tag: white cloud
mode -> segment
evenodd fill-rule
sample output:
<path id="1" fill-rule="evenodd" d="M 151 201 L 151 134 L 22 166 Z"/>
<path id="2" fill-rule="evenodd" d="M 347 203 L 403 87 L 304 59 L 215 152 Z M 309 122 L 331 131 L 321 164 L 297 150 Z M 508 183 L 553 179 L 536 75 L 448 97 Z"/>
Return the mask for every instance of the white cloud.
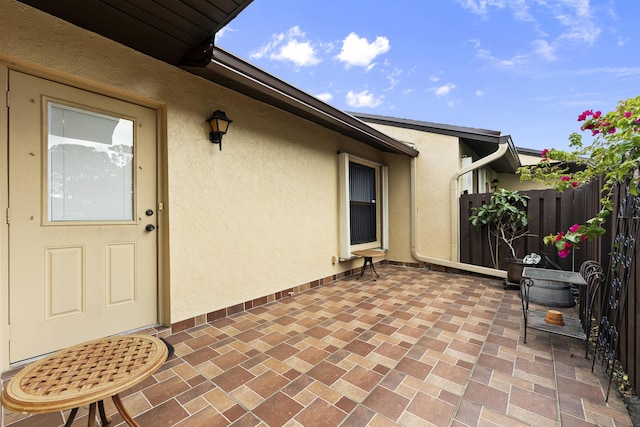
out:
<path id="1" fill-rule="evenodd" d="M 488 19 L 491 9 L 501 9 L 510 8 L 515 19 L 519 21 L 535 21 L 535 18 L 530 14 L 529 7 L 527 0 L 457 0 L 463 8 L 485 19 Z"/>
<path id="2" fill-rule="evenodd" d="M 519 21 L 528 22 L 536 22 L 535 18 L 530 14 L 528 3 L 527 5 L 527 0 L 513 0 L 509 2 L 511 10 L 512 9 L 515 19 Z"/>
<path id="3" fill-rule="evenodd" d="M 491 65 L 495 67 L 502 68 L 512 68 L 526 64 L 529 62 L 529 55 L 523 54 L 516 55 L 510 58 L 499 58 L 493 55 L 492 51 L 487 49 L 480 48 L 481 45 L 478 39 L 472 41 L 474 44 L 474 48 L 476 53 L 475 57 L 487 61 Z"/>
<path id="4" fill-rule="evenodd" d="M 215 39 L 218 40 L 222 38 L 226 35 L 227 32 L 235 32 L 236 30 L 227 25 L 217 32 L 215 34 Z"/>
<path id="5" fill-rule="evenodd" d="M 521 67 L 531 63 L 533 57 L 542 59 L 551 62 L 557 60 L 556 46 L 545 40 L 538 39 L 532 42 L 532 51 L 515 55 L 509 58 L 501 58 L 494 56 L 491 50 L 479 48 L 479 43 L 477 44 L 476 53 L 476 57 L 483 60 L 496 67 L 501 68 L 512 68 Z"/>
<path id="6" fill-rule="evenodd" d="M 389 91 L 392 90 L 400 81 L 400 77 L 402 74 L 402 70 L 396 69 L 394 69 L 394 71 L 388 74 L 386 77 L 390 82 L 390 87 L 385 90 Z"/>
<path id="7" fill-rule="evenodd" d="M 640 78 L 640 67 L 601 67 L 599 68 L 595 68 L 572 71 L 575 73 L 585 75 L 599 74 L 603 74 L 612 76 L 616 78 Z"/>
<path id="8" fill-rule="evenodd" d="M 558 37 L 561 40 L 567 40 L 587 43 L 592 44 L 598 38 L 602 31 L 599 25 L 595 22 L 578 16 L 566 15 L 557 15 L 556 18 L 568 29 Z"/>
<path id="9" fill-rule="evenodd" d="M 263 46 L 257 51 L 251 53 L 250 57 L 254 59 L 259 59 L 265 57 L 273 60 L 293 62 L 297 67 L 317 65 L 322 60 L 317 56 L 316 51 L 310 41 L 305 40 L 305 34 L 298 26 L 294 26 L 285 33 L 276 34 L 272 36 L 272 41 Z"/>
<path id="10" fill-rule="evenodd" d="M 458 0 L 463 8 L 475 14 L 485 17 L 487 16 L 489 8 L 494 7 L 498 9 L 503 9 L 505 6 L 505 0 Z"/>
<path id="11" fill-rule="evenodd" d="M 529 61 L 529 57 L 525 55 L 516 55 L 512 57 L 507 59 L 503 59 L 493 56 L 492 52 L 488 50 L 482 49 L 478 49 L 476 53 L 476 57 L 486 60 L 493 65 L 502 68 L 511 68 L 525 64 Z"/>
<path id="12" fill-rule="evenodd" d="M 432 89 L 436 96 L 441 97 L 448 95 L 451 91 L 457 88 L 458 87 L 454 84 L 452 83 L 448 83 L 446 84 Z"/>
<path id="13" fill-rule="evenodd" d="M 435 76 L 430 76 L 429 79 L 430 81 L 435 83 L 436 82 L 437 82 L 441 79 L 439 78 L 441 77 L 433 75 Z"/>
<path id="14" fill-rule="evenodd" d="M 484 91 L 479 89 L 475 91 L 475 95 L 478 97 L 482 97 L 487 93 Z"/>
<path id="15" fill-rule="evenodd" d="M 373 42 L 369 43 L 366 38 L 362 38 L 352 32 L 343 40 L 343 44 L 340 52 L 336 57 L 339 61 L 344 62 L 346 67 L 358 66 L 363 67 L 369 70 L 375 65 L 373 61 L 376 57 L 389 51 L 390 47 L 389 41 L 386 37 L 378 36 Z"/>
<path id="16" fill-rule="evenodd" d="M 529 22 L 535 23 L 536 29 L 540 34 L 549 34 L 549 30 L 537 27 L 542 26 L 531 10 L 530 5 L 535 6 L 537 14 L 550 15 L 565 28 L 555 36 L 557 39 L 574 41 L 592 44 L 601 34 L 602 30 L 598 20 L 594 20 L 594 16 L 605 14 L 615 18 L 615 12 L 606 4 L 592 5 L 590 0 L 467 0 L 457 0 L 462 8 L 485 19 L 489 18 L 492 11 L 507 8 L 511 10 L 516 21 Z M 595 7 L 605 10 L 594 11 Z"/>
<path id="17" fill-rule="evenodd" d="M 557 0 L 553 2 L 542 2 L 543 5 L 547 7 L 550 13 L 565 29 L 557 36 L 557 40 L 593 44 L 603 31 L 597 20 L 593 19 L 594 13 L 589 0 Z"/>
<path id="18" fill-rule="evenodd" d="M 331 93 L 327 92 L 325 92 L 315 95 L 316 97 L 317 98 L 325 102 L 328 102 L 332 100 L 333 99 L 333 95 Z"/>
<path id="19" fill-rule="evenodd" d="M 381 98 L 376 98 L 373 94 L 366 90 L 358 93 L 351 91 L 347 92 L 346 98 L 347 104 L 351 107 L 369 107 L 373 108 L 376 107 L 382 103 Z"/>
<path id="20" fill-rule="evenodd" d="M 549 44 L 546 40 L 535 40 L 533 43 L 535 52 L 538 56 L 543 58 L 548 61 L 555 61 L 556 59 L 555 48 Z"/>
<path id="21" fill-rule="evenodd" d="M 295 40 L 290 40 L 285 45 L 280 48 L 279 52 L 270 55 L 271 59 L 290 61 L 299 66 L 317 65 L 321 60 L 316 56 L 313 48 L 309 42 L 299 42 Z"/>

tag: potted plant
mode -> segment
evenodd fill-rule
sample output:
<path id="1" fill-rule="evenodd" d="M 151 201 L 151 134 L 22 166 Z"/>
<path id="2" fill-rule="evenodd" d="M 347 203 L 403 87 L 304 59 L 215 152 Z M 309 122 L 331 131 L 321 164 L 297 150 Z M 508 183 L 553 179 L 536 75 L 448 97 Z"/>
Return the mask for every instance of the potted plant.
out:
<path id="1" fill-rule="evenodd" d="M 472 213 L 469 218 L 472 225 L 479 228 L 487 225 L 487 236 L 494 268 L 498 269 L 499 263 L 498 253 L 500 244 L 506 245 L 510 255 L 507 259 L 507 279 L 509 283 L 519 284 L 521 277 L 522 269 L 526 263 L 517 256 L 516 241 L 523 237 L 532 235 L 527 231 L 528 219 L 526 207 L 530 197 L 518 191 L 510 191 L 502 188 L 493 193 L 488 202 L 479 207 L 472 208 Z"/>

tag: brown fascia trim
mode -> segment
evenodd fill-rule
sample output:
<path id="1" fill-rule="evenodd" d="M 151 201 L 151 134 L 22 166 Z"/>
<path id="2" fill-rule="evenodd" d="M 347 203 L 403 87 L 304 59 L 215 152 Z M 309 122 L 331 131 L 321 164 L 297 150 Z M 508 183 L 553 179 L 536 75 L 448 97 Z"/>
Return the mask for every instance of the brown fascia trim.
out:
<path id="1" fill-rule="evenodd" d="M 371 127 L 359 119 L 345 112 L 335 108 L 313 96 L 302 91 L 264 71 L 217 47 L 214 47 L 212 61 L 204 68 L 215 75 L 224 77 L 218 81 L 208 77 L 206 71 L 197 67 L 182 67 L 188 71 L 251 97 L 307 119 L 383 151 L 417 157 L 419 152 L 411 147 Z"/>
<path id="2" fill-rule="evenodd" d="M 470 140 L 498 144 L 508 144 L 508 152 L 504 155 L 509 165 L 514 171 L 521 166 L 517 150 L 510 135 L 501 135 L 501 131 L 474 128 L 407 119 L 376 115 L 355 113 L 351 112 L 354 116 L 366 122 L 417 130 L 432 133 L 457 137 L 462 140 Z"/>
<path id="3" fill-rule="evenodd" d="M 500 143 L 501 132 L 492 130 L 472 128 L 468 127 L 443 124 L 416 120 L 396 118 L 395 117 L 365 114 L 351 112 L 351 114 L 360 119 L 369 122 L 427 132 L 486 142 Z"/>
<path id="4" fill-rule="evenodd" d="M 536 149 L 517 147 L 517 152 L 521 154 L 539 157 L 542 158 L 542 150 Z"/>
<path id="5" fill-rule="evenodd" d="M 499 136 L 499 144 L 508 144 L 508 155 L 506 154 L 507 160 L 515 172 L 518 168 L 522 166 L 519 158 L 518 151 L 510 135 Z"/>

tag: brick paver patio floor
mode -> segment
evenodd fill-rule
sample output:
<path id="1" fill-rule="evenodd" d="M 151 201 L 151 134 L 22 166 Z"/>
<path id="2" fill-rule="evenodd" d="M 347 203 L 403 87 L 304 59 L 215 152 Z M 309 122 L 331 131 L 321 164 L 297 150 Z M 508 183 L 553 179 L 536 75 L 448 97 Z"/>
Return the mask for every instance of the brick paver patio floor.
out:
<path id="1" fill-rule="evenodd" d="M 605 403 L 607 380 L 597 363 L 595 373 L 591 373 L 591 360 L 584 358 L 584 343 L 574 339 L 529 329 L 527 345 L 523 343 L 521 302 L 516 291 L 503 291 L 501 280 L 387 265 L 376 267 L 382 278 L 352 276 L 236 315 L 165 337 L 175 347 L 175 354 L 163 367 L 144 383 L 122 394 L 123 402 L 141 426 L 394 426 L 632 426 L 628 411 L 615 389 Z M 69 412 L 31 416 L 3 412 L 4 426 L 63 426 Z M 113 417 L 112 425 L 125 425 L 110 401 L 106 403 L 107 412 Z M 74 425 L 86 425 L 87 408 L 82 408 Z"/>

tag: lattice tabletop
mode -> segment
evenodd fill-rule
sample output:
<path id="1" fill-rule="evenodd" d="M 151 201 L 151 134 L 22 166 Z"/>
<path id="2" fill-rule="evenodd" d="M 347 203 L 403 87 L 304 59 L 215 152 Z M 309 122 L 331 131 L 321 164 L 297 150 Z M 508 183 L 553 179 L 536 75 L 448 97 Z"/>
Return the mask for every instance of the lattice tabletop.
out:
<path id="1" fill-rule="evenodd" d="M 39 413 L 70 409 L 102 400 L 115 395 L 146 379 L 165 362 L 168 352 L 167 347 L 160 339 L 145 335 L 125 335 L 101 339 L 84 343 L 59 351 L 29 365 L 12 378 L 2 393 L 2 404 L 9 409 L 22 412 Z"/>

